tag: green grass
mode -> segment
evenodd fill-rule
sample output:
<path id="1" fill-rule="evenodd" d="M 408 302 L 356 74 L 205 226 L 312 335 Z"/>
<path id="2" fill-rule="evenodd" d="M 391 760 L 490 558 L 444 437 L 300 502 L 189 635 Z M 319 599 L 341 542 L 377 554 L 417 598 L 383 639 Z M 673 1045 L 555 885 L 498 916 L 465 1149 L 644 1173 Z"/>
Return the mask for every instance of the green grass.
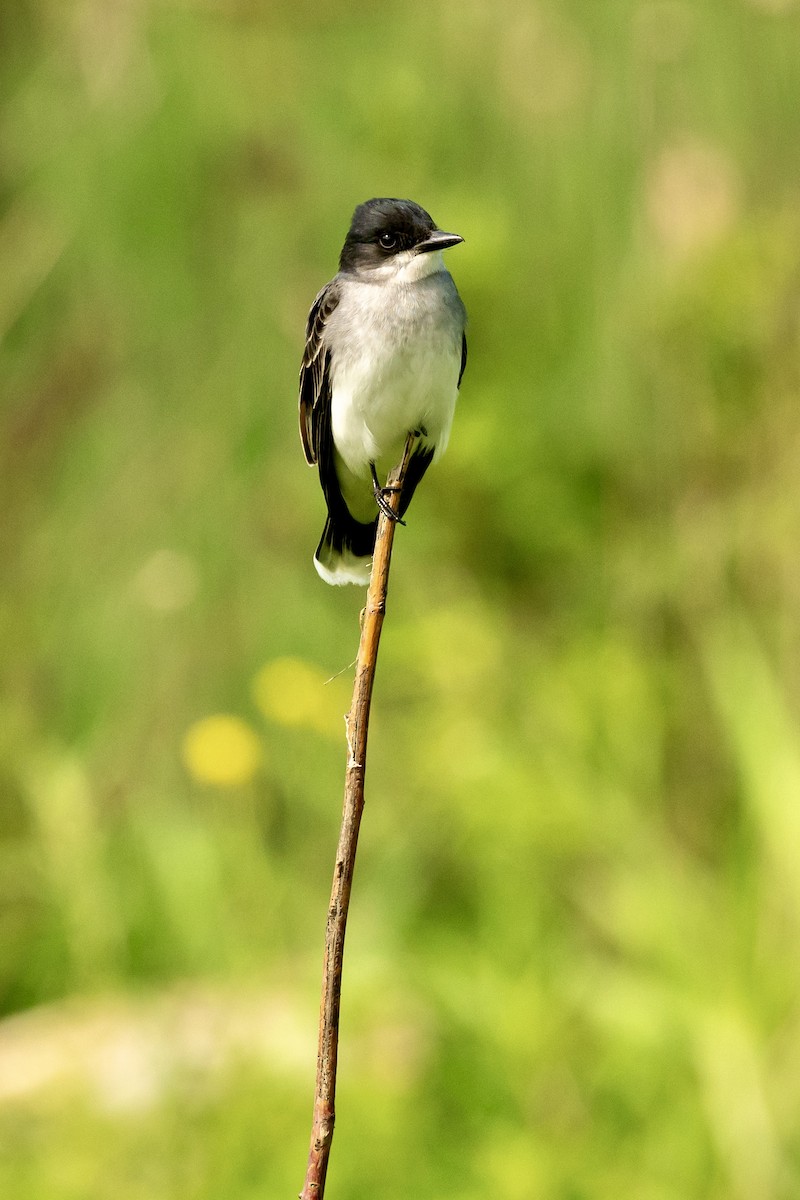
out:
<path id="1" fill-rule="evenodd" d="M 470 313 L 470 360 L 449 452 L 420 490 L 398 542 L 375 701 L 365 819 L 348 937 L 337 1130 L 327 1191 L 333 1197 L 584 1200 L 789 1200 L 800 1191 L 798 711 L 798 463 L 800 16 L 791 1 L 673 2 L 331 5 L 238 3 L 54 4 L 23 0 L 0 15 L 0 797 L 0 1191 L 19 1200 L 251 1200 L 299 1191 L 310 1123 L 322 937 L 342 789 L 344 711 L 362 597 L 322 586 L 310 565 L 324 505 L 296 438 L 296 380 L 305 313 L 333 269 L 353 206 L 371 195 L 413 196 L 467 240 L 449 260 Z M 198 722 L 221 713 L 238 719 L 236 746 L 211 744 Z M 203 782 L 209 760 L 222 762 L 230 783 Z"/>

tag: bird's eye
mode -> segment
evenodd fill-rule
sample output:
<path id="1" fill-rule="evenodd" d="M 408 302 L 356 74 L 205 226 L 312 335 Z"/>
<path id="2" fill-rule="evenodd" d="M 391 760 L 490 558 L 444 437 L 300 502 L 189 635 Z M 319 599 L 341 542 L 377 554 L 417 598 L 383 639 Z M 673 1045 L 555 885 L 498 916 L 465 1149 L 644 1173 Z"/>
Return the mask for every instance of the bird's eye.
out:
<path id="1" fill-rule="evenodd" d="M 394 233 L 386 232 L 379 236 L 379 244 L 381 248 L 386 251 L 390 251 L 395 249 L 398 243 L 397 237 Z"/>

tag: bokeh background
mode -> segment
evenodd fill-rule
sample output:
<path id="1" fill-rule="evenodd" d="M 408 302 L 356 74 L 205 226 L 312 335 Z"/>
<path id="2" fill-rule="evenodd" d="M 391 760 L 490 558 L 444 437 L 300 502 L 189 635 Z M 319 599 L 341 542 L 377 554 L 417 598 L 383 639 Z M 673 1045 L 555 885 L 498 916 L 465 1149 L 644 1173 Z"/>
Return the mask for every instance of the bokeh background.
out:
<path id="1" fill-rule="evenodd" d="M 325 588 L 311 566 L 324 506 L 296 436 L 296 382 L 306 311 L 332 272 L 353 206 L 372 195 L 412 196 L 467 240 L 448 257 L 471 316 L 470 358 L 449 453 L 419 491 L 397 544 L 373 718 L 368 793 L 346 956 L 337 1130 L 328 1185 L 330 1197 L 483 1200 L 789 1200 L 800 1195 L 800 503 L 800 6 L 790 0 L 397 0 L 386 3 L 230 0 L 13 0 L 0 7 L 0 671 L 0 1192 L 17 1200 L 250 1200 L 295 1195 L 302 1185 L 310 1126 L 323 929 L 340 813 L 346 712 L 363 593 Z"/>

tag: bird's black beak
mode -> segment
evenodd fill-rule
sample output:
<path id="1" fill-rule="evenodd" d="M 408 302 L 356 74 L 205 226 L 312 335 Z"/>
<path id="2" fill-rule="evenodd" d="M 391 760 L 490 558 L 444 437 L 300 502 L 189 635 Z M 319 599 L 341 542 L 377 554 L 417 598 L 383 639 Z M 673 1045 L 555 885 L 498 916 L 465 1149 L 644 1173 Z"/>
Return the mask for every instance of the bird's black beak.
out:
<path id="1" fill-rule="evenodd" d="M 460 235 L 439 230 L 435 230 L 423 241 L 417 244 L 414 248 L 417 253 L 424 253 L 438 251 L 451 247 L 464 241 Z"/>

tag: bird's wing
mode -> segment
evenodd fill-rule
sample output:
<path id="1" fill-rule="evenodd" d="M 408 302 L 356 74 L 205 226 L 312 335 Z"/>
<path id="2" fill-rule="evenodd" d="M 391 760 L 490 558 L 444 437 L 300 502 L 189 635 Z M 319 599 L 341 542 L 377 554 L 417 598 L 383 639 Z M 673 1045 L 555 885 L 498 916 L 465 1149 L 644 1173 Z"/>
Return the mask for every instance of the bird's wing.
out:
<path id="1" fill-rule="evenodd" d="M 401 518 L 407 510 L 417 486 L 431 463 L 433 459 L 434 452 L 433 448 L 415 448 L 408 462 L 399 503 L 398 514 Z"/>
<path id="2" fill-rule="evenodd" d="M 467 364 L 467 343 L 466 334 L 462 333 L 462 342 L 461 363 L 457 386 L 460 388 L 460 384 Z"/>
<path id="3" fill-rule="evenodd" d="M 299 383 L 299 416 L 300 434 L 306 459 L 310 466 L 320 461 L 320 442 L 322 431 L 330 426 L 330 351 L 326 348 L 324 337 L 326 322 L 340 301 L 338 283 L 334 279 L 319 292 L 310 310 L 306 330 L 306 342 L 301 365 Z"/>

